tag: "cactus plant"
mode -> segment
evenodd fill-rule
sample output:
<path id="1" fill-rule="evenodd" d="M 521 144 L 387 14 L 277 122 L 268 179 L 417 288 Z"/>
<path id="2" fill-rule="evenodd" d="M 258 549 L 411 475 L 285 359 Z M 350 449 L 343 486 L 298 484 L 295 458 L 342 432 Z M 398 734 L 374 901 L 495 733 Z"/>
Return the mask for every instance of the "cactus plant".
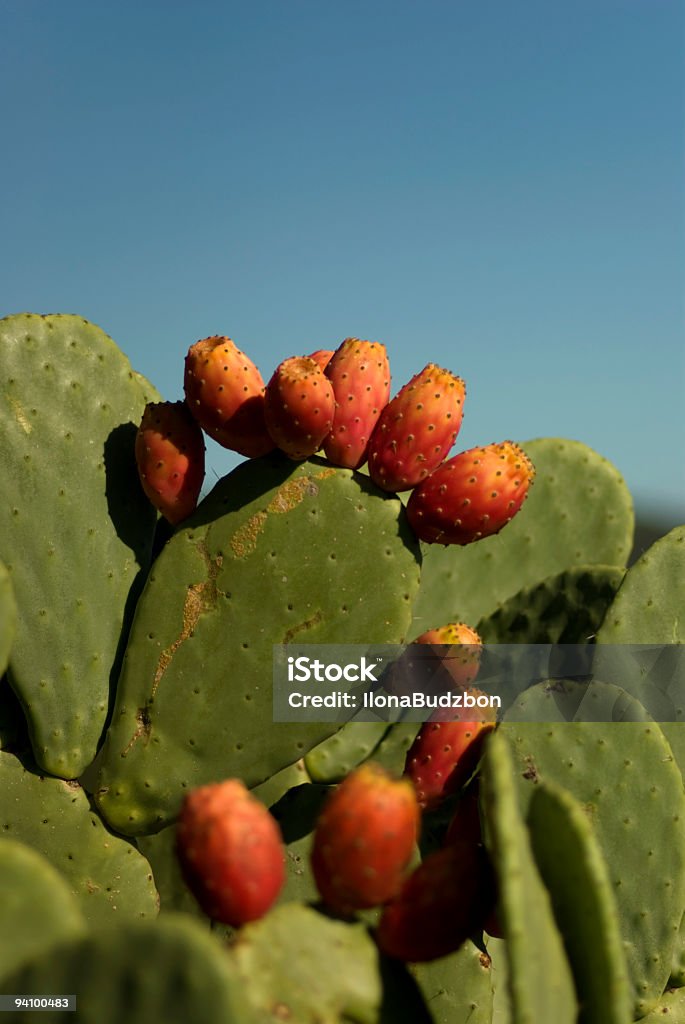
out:
<path id="1" fill-rule="evenodd" d="M 685 697 L 682 693 L 685 527 L 661 539 L 626 572 L 633 520 L 631 498 L 616 468 L 579 442 L 545 438 L 521 444 L 537 475 L 522 511 L 495 536 L 455 535 L 457 546 L 419 543 L 395 486 L 418 485 L 427 472 L 387 474 L 359 473 L 372 423 L 338 415 L 321 452 L 297 458 L 319 442 L 275 451 L 264 422 L 263 379 L 253 363 L 222 335 L 191 347 L 186 366 L 186 403 L 165 403 L 200 425 L 248 459 L 219 481 L 189 517 L 164 523 L 145 499 L 135 466 L 135 436 L 146 406 L 160 398 L 102 331 L 78 317 L 21 315 L 0 320 L 0 463 L 5 468 L 6 498 L 0 520 L 0 878 L 1 992 L 75 992 L 80 1020 L 105 1024 L 155 1019 L 272 1024 L 544 1024 L 684 1020 L 685 965 Z M 345 920 L 322 914 L 310 860 L 330 787 L 371 759 L 398 779 L 421 726 L 419 721 L 273 721 L 272 650 L 293 643 L 383 645 L 414 640 L 437 644 L 443 624 L 458 622 L 486 644 L 475 684 L 487 691 L 487 644 L 506 644 L 512 670 L 525 645 L 582 650 L 586 674 L 549 672 L 527 690 L 503 686 L 505 714 L 468 767 L 478 777 L 423 814 L 421 849 L 415 847 L 399 892 L 427 894 L 447 930 L 461 909 L 458 815 L 472 815 L 472 915 L 450 945 L 435 945 L 421 909 L 379 887 L 372 898 L 342 904 Z M 178 865 L 175 819 L 189 792 L 237 779 L 279 823 L 285 848 L 286 880 L 273 907 L 252 923 L 218 926 L 197 907 Z M 316 378 L 332 384 L 338 404 L 353 394 L 349 362 L 377 355 L 376 346 L 347 339 L 338 354 L 315 352 Z M 384 352 L 373 381 L 362 405 L 382 425 L 390 381 Z M 428 443 L 436 424 L 409 406 L 412 442 Z M 392 921 L 415 921 L 426 933 L 392 944 Z M 452 413 L 438 460 L 447 458 L 462 401 Z M 440 953 L 460 942 L 457 951 L 417 965 L 401 962 Z M 18 1008 L 8 1019 L 31 1020 L 33 1012 Z"/>

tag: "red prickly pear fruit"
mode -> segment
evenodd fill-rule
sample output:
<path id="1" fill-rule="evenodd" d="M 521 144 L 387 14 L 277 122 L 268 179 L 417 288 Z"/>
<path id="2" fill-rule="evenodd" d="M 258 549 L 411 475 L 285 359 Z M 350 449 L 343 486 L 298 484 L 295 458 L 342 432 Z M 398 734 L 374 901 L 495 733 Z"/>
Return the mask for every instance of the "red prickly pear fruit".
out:
<path id="1" fill-rule="evenodd" d="M 316 453 L 330 430 L 333 419 L 334 407 L 333 389 L 329 381 L 315 361 L 308 357 L 290 357 L 279 365 L 267 385 L 265 395 L 265 409 L 266 425 L 272 439 L 278 447 L 293 459 L 304 459 Z"/>
<path id="2" fill-rule="evenodd" d="M 481 925 L 491 906 L 492 898 L 488 864 L 481 846 L 470 842 L 459 842 L 429 854 L 406 880 L 399 893 L 383 910 L 376 934 L 377 945 L 387 955 L 407 962 L 427 962 L 455 952 Z"/>
<path id="3" fill-rule="evenodd" d="M 405 385 L 384 409 L 371 436 L 368 452 L 369 473 L 373 482 L 383 489 L 396 492 L 413 488 L 423 480 L 444 460 L 456 439 L 462 422 L 465 385 L 462 379 L 433 364 L 429 364 Z"/>
<path id="4" fill-rule="evenodd" d="M 176 831 L 177 853 L 184 879 L 204 912 L 214 920 L 237 927 L 263 916 L 274 903 L 285 881 L 285 850 L 278 824 L 266 808 L 235 778 L 197 788 L 186 796 L 181 809 Z"/>
<path id="5" fill-rule="evenodd" d="M 316 363 L 322 371 L 324 371 L 331 359 L 335 350 L 319 349 L 307 356 Z"/>
<path id="6" fill-rule="evenodd" d="M 511 440 L 463 452 L 446 461 L 415 489 L 409 499 L 406 511 L 414 532 L 419 539 L 428 543 L 464 545 L 499 532 L 521 508 L 535 475 L 534 467 L 522 449 Z"/>
<path id="7" fill-rule="evenodd" d="M 389 669 L 383 680 L 384 687 L 390 693 L 398 695 L 410 695 L 417 691 L 434 694 L 444 693 L 455 689 L 464 691 L 472 684 L 478 673 L 482 648 L 481 638 L 477 632 L 466 624 L 458 622 L 427 631 L 416 638 Z"/>
<path id="8" fill-rule="evenodd" d="M 191 412 L 205 432 L 222 446 L 252 458 L 266 454 L 275 447 L 268 433 L 264 419 L 264 383 L 258 368 L 227 336 L 213 336 L 199 341 L 190 347 L 185 360 L 184 386 L 186 401 Z"/>
<path id="9" fill-rule="evenodd" d="M 394 780 L 379 764 L 367 763 L 356 769 L 330 794 L 318 818 L 313 839 L 311 862 L 316 885 L 323 900 L 331 910 L 343 915 L 384 903 L 398 891 L 417 842 L 420 826 L 420 813 L 413 787 L 407 780 Z"/>
<path id="10" fill-rule="evenodd" d="M 484 739 L 494 727 L 494 721 L 440 721 L 439 713 L 423 724 L 407 753 L 404 773 L 414 784 L 419 804 L 425 810 L 432 810 L 439 806 L 447 796 L 457 791 L 472 775 L 481 756 Z M 445 709 L 451 715 L 455 714 L 452 709 Z M 467 712 L 472 715 L 472 709 Z"/>
<path id="11" fill-rule="evenodd" d="M 135 456 L 142 487 L 147 497 L 169 522 L 175 525 L 189 516 L 196 507 L 205 474 L 205 446 L 202 431 L 183 401 L 173 402 L 147 403 L 135 440 Z"/>
<path id="12" fill-rule="evenodd" d="M 366 460 L 369 441 L 375 426 L 389 399 L 390 387 L 390 369 L 385 345 L 349 337 L 339 346 L 326 368 L 326 375 L 332 383 L 335 400 L 335 410 L 332 428 L 324 444 L 324 451 L 329 461 L 336 465 L 354 469 L 359 468 Z"/>

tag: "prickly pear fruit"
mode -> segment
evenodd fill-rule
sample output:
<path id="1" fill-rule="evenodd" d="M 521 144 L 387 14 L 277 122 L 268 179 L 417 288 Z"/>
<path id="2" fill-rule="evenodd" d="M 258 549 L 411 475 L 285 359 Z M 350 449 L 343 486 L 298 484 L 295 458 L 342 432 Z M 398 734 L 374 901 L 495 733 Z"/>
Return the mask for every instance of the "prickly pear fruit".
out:
<path id="1" fill-rule="evenodd" d="M 429 854 L 405 881 L 399 893 L 383 910 L 376 935 L 377 942 L 381 950 L 388 955 L 408 962 L 425 962 L 445 956 L 457 950 L 465 940 L 479 928 L 490 910 L 492 895 L 488 865 L 481 846 L 467 841 L 460 841 Z"/>
<path id="2" fill-rule="evenodd" d="M 278 824 L 261 802 L 249 792 L 240 780 L 230 779 L 197 788 L 186 796 L 181 809 L 176 834 L 178 859 L 186 882 L 205 913 L 215 920 L 236 927 L 261 917 L 274 903 L 285 881 L 285 851 Z"/>
<path id="3" fill-rule="evenodd" d="M 267 431 L 264 419 L 264 383 L 258 368 L 227 336 L 213 336 L 199 341 L 190 347 L 185 362 L 184 389 L 189 409 L 205 432 L 222 446 L 249 457 L 257 457 L 265 454 L 275 447 Z"/>
<path id="4" fill-rule="evenodd" d="M 471 776 L 479 761 L 485 736 L 494 728 L 494 721 L 439 721 L 442 713 L 438 712 L 432 719 L 424 723 L 407 753 L 405 764 L 405 774 L 414 784 L 419 804 L 425 810 L 431 810 L 439 806 L 448 795 L 457 791 Z M 463 713 L 473 716 L 473 709 L 463 709 Z M 455 710 L 445 709 L 447 715 L 454 716 Z"/>
<path id="5" fill-rule="evenodd" d="M 205 475 L 205 445 L 201 429 L 183 401 L 151 403 L 146 405 L 135 442 L 135 455 L 142 487 L 149 500 L 171 524 L 177 524 L 189 516 L 195 509 Z"/>
<path id="6" fill-rule="evenodd" d="M 266 422 L 271 438 L 280 449 L 293 459 L 304 459 L 316 453 L 320 448 L 332 425 L 334 409 L 333 389 L 329 381 L 315 361 L 308 357 L 290 357 L 279 365 L 267 385 L 265 395 L 265 412 Z"/>
<path id="7" fill-rule="evenodd" d="M 376 485 L 390 491 L 401 491 L 414 487 L 427 477 L 446 457 L 456 438 L 462 422 L 465 385 L 462 379 L 433 364 L 429 364 L 406 384 L 383 410 L 370 439 L 368 451 L 369 474 Z"/>
<path id="8" fill-rule="evenodd" d="M 316 363 L 322 371 L 324 371 L 331 359 L 335 350 L 319 349 L 307 356 Z"/>
<path id="9" fill-rule="evenodd" d="M 417 691 L 433 694 L 445 693 L 451 690 L 467 689 L 474 681 L 478 673 L 482 648 L 481 639 L 477 632 L 463 623 L 451 623 L 444 626 L 424 632 L 411 643 L 383 677 L 383 684 L 387 692 L 398 695 L 408 695 Z"/>
<path id="10" fill-rule="evenodd" d="M 369 441 L 374 428 L 389 399 L 390 387 L 390 369 L 385 345 L 349 337 L 339 346 L 326 368 L 326 375 L 332 383 L 335 400 L 335 409 L 332 428 L 324 444 L 324 451 L 329 461 L 336 465 L 353 469 L 359 468 L 366 460 Z"/>
<path id="11" fill-rule="evenodd" d="M 499 532 L 521 508 L 535 474 L 533 465 L 522 449 L 511 441 L 468 450 L 453 457 L 440 466 L 412 492 L 407 505 L 407 513 L 411 526 L 419 539 L 429 543 L 464 545 Z"/>
<path id="12" fill-rule="evenodd" d="M 407 866 L 412 856 L 420 827 L 420 813 L 413 788 L 407 780 L 395 780 L 379 765 L 369 762 L 354 770 L 329 796 L 317 821 L 313 842 L 311 860 L 314 877 L 322 898 L 332 911 L 345 915 L 386 902 L 399 890 Z"/>

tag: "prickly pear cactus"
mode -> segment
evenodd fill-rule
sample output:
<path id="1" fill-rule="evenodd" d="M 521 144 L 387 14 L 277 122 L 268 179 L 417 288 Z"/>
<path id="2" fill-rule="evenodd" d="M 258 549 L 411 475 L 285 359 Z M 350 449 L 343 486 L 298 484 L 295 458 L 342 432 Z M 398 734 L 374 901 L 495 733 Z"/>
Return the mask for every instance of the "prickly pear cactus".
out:
<path id="1" fill-rule="evenodd" d="M 629 570 L 610 607 L 597 637 L 597 644 L 685 644 L 685 526 L 674 529 L 651 546 Z"/>
<path id="2" fill-rule="evenodd" d="M 185 915 L 168 915 L 156 922 L 128 922 L 97 931 L 48 951 L 2 981 L 0 988 L 1 993 L 72 994 L 76 995 L 77 1019 L 84 1024 L 148 1024 L 153 1020 L 171 1024 L 260 1024 L 260 1018 L 253 1014 L 237 972 L 221 946 L 197 923 Z M 65 1017 L 63 1010 L 19 1010 L 7 1013 L 5 1020 L 19 1024 L 59 1024 Z"/>
<path id="3" fill-rule="evenodd" d="M 655 722 L 528 722 L 505 723 L 499 731 L 511 741 L 518 795 L 525 809 L 533 798 L 536 781 L 550 781 L 569 791 L 583 806 L 609 870 L 627 962 L 635 1016 L 643 1015 L 655 1005 L 668 980 L 685 902 L 685 797 L 681 774 L 664 735 Z M 665 843 L 659 839 L 665 828 L 670 840 Z"/>
<path id="4" fill-rule="evenodd" d="M 276 908 L 264 920 L 246 926 L 232 949 L 232 956 L 260 1021 L 292 1020 L 302 1024 L 335 1024 L 339 1021 L 352 1021 L 356 1024 L 377 1024 L 382 995 L 378 969 L 378 953 L 365 928 L 360 923 L 351 925 L 329 919 L 308 907 L 290 904 Z"/>
<path id="5" fill-rule="evenodd" d="M 30 847 L 14 839 L 2 838 L 0 844 L 0 978 L 10 974 L 51 948 L 86 931 L 86 922 L 77 899 L 72 893 L 67 882 L 46 858 Z"/>
<path id="6" fill-rule="evenodd" d="M 100 329 L 77 316 L 37 316 L 26 314 L 0 320 L 0 464 L 3 473 L 4 499 L 0 508 L 0 555 L 9 569 L 20 617 L 10 663 L 11 681 L 27 713 L 34 756 L 43 770 L 64 778 L 76 778 L 94 757 L 104 725 L 112 686 L 116 679 L 118 650 L 129 601 L 133 598 L 139 574 L 147 569 L 156 516 L 139 487 L 133 453 L 135 430 L 147 400 L 156 394 L 132 370 L 127 359 Z"/>
<path id="7" fill-rule="evenodd" d="M 467 1024 L 491 1024 L 493 1009 L 493 993 L 490 957 L 469 940 L 455 953 L 428 963 L 413 965 L 410 969 L 430 1009 L 435 1024 Z"/>
<path id="8" fill-rule="evenodd" d="M 389 729 L 388 723 L 382 722 L 352 721 L 344 724 L 339 731 L 316 746 L 304 757 L 304 764 L 312 780 L 316 782 L 336 782 L 341 780 L 354 768 L 371 755 Z"/>
<path id="9" fill-rule="evenodd" d="M 533 850 L 539 870 L 550 892 L 554 914 L 562 933 L 573 973 L 579 1001 L 579 1024 L 629 1024 L 632 1019 L 632 1005 L 630 985 L 609 872 L 583 806 L 566 791 L 547 783 L 539 783 L 534 793 L 528 818 Z"/>
<path id="10" fill-rule="evenodd" d="M 140 600 L 126 653 L 112 722 L 105 745 L 96 800 L 103 816 L 117 830 L 130 835 L 156 830 L 174 817 L 186 787 L 236 774 L 254 786 L 301 756 L 335 729 L 335 725 L 272 724 L 272 645 L 297 641 L 305 643 L 399 643 L 406 637 L 419 578 L 418 549 L 400 512 L 400 503 L 354 472 L 313 460 L 296 464 L 282 456 L 268 456 L 242 464 L 213 490 L 186 526 L 175 534 L 157 559 Z M 380 585 L 368 586 L 370 566 Z"/>
<path id="11" fill-rule="evenodd" d="M 66 880 L 87 921 L 92 924 L 110 923 L 115 919 L 155 918 L 158 911 L 158 899 L 149 865 L 142 855 L 127 841 L 110 833 L 91 809 L 85 793 L 77 783 L 41 776 L 29 770 L 12 754 L 0 752 L 0 828 L 3 835 L 12 837 L 30 846 L 47 858 Z"/>
<path id="12" fill-rule="evenodd" d="M 577 1009 L 575 991 L 561 935 L 554 920 L 550 897 L 542 882 L 534 860 L 528 833 L 520 811 L 513 775 L 513 765 L 508 744 L 499 731 L 489 737 L 484 758 L 482 803 L 486 826 L 486 840 L 496 874 L 499 896 L 497 912 L 506 941 L 508 989 L 513 1024 L 540 1024 L 544 1021 L 557 1021 L 564 1024 L 575 1024 Z"/>
<path id="13" fill-rule="evenodd" d="M 660 540 L 626 573 L 633 523 L 631 499 L 616 468 L 579 442 L 545 439 L 524 443 L 537 475 L 523 510 L 498 534 L 461 547 L 418 544 L 401 500 L 366 475 L 314 457 L 297 463 L 278 451 L 248 460 L 219 482 L 189 518 L 173 527 L 160 523 L 141 492 L 133 446 L 145 403 L 159 397 L 104 333 L 79 317 L 23 315 L 0 320 L 0 461 L 6 482 L 0 536 L 0 993 L 75 992 L 83 1024 L 160 1021 L 262 1024 L 628 1024 L 632 1019 L 684 1021 L 685 963 L 685 699 L 681 698 L 685 562 L 685 527 Z M 398 644 L 449 621 L 476 626 L 486 644 L 579 645 L 588 673 L 564 672 L 564 653 L 521 694 L 512 683 L 503 722 L 488 738 L 472 784 L 425 818 L 411 865 L 451 840 L 464 795 L 480 792 L 480 817 L 471 822 L 478 853 L 491 859 L 482 912 L 489 911 L 496 881 L 497 909 L 454 954 L 413 966 L 380 954 L 375 940 L 380 908 L 335 920 L 321 911 L 311 860 L 313 836 L 325 798 L 356 765 L 370 758 L 400 776 L 419 722 L 276 723 L 271 703 L 274 644 Z M 231 776 L 241 779 L 272 813 L 282 835 L 287 878 L 275 904 L 261 919 L 236 930 L 208 920 L 186 887 L 176 854 L 175 819 L 185 792 Z M 6 1019 L 48 1023 L 63 1012 L 21 1009 Z M 648 651 L 635 653 L 635 644 L 659 645 L 659 674 Z M 412 410 L 427 438 L 435 424 Z M 502 941 L 481 936 L 500 924 Z"/>

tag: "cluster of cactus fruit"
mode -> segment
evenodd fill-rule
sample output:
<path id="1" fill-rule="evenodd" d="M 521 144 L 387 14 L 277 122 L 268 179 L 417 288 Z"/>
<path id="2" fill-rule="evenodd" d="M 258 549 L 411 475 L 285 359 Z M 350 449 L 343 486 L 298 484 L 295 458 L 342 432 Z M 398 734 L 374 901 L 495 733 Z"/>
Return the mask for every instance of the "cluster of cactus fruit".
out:
<path id="1" fill-rule="evenodd" d="M 390 398 L 390 375 L 383 345 L 349 339 L 337 349 L 284 360 L 265 386 L 254 364 L 223 337 L 198 342 L 187 355 L 184 402 L 165 403 L 104 333 L 79 317 L 21 314 L 0 320 L 0 453 L 5 481 L 0 546 L 0 994 L 44 998 L 41 1008 L 18 1004 L 7 1020 L 59 1019 L 48 998 L 75 993 L 78 1021 L 336 1024 L 622 1024 L 685 1020 L 685 726 L 678 694 L 652 685 L 649 676 L 606 654 L 620 645 L 648 645 L 667 653 L 685 642 L 685 526 L 672 530 L 626 570 L 633 534 L 632 502 L 617 469 L 581 443 L 551 438 L 489 446 L 450 457 L 463 412 L 464 382 L 431 364 Z M 415 685 L 474 692 L 482 645 L 587 645 L 595 669 L 591 679 L 543 679 L 506 702 L 499 719 L 459 720 L 438 710 L 429 721 L 273 722 L 272 648 L 289 643 L 404 646 L 382 683 L 389 693 L 406 694 Z M 203 432 L 246 458 L 202 499 Z"/>
<path id="2" fill-rule="evenodd" d="M 322 452 L 332 465 L 357 470 L 367 463 L 370 479 L 381 489 L 395 493 L 412 489 L 406 515 L 418 539 L 431 543 L 466 544 L 498 532 L 520 510 L 535 472 L 523 449 L 509 441 L 467 451 L 446 460 L 461 427 L 466 390 L 462 379 L 432 363 L 419 372 L 390 401 L 390 367 L 385 345 L 354 338 L 345 339 L 337 350 L 318 350 L 308 356 L 288 357 L 279 364 L 266 386 L 256 364 L 227 337 L 215 336 L 193 343 L 186 356 L 184 381 L 185 401 L 152 403 L 146 407 L 137 437 L 136 451 L 142 487 L 156 508 L 174 525 L 194 512 L 204 479 L 204 431 L 222 446 L 248 457 L 260 457 L 277 448 L 292 459 L 303 460 Z"/>

